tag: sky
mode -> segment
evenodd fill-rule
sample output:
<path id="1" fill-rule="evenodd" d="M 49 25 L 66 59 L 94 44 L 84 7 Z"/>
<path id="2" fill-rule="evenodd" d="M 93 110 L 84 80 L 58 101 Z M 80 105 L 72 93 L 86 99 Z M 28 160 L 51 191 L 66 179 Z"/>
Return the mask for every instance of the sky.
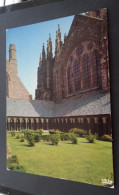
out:
<path id="1" fill-rule="evenodd" d="M 55 45 L 56 31 L 58 28 L 58 23 L 60 26 L 60 28 L 62 36 L 62 41 L 64 41 L 64 33 L 68 34 L 71 25 L 73 20 L 74 16 L 70 16 L 68 17 L 62 18 L 48 21 L 34 24 L 15 28 L 9 29 L 6 32 L 6 58 L 9 59 L 9 45 L 11 44 L 15 44 L 17 53 L 18 74 L 20 78 L 29 92 L 33 97 L 34 100 L 35 96 L 35 90 L 37 87 L 37 69 L 39 65 L 40 54 L 42 53 L 42 46 L 44 42 L 46 50 L 47 46 L 47 41 L 49 37 L 50 32 L 53 46 L 53 53 L 55 49 Z"/>

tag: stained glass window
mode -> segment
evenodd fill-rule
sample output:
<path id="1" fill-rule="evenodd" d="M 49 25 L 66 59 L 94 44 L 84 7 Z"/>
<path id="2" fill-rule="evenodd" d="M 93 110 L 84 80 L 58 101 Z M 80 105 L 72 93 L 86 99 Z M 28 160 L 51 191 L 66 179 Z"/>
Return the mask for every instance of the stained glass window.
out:
<path id="1" fill-rule="evenodd" d="M 95 49 L 92 55 L 92 61 L 93 75 L 92 74 L 93 78 L 93 86 L 97 86 L 99 83 L 99 72 L 100 58 L 99 52 L 96 50 Z"/>
<path id="2" fill-rule="evenodd" d="M 83 84 L 83 88 L 86 89 L 90 87 L 90 60 L 87 54 L 86 53 L 83 57 L 82 62 L 82 74 Z"/>
<path id="3" fill-rule="evenodd" d="M 72 74 L 71 67 L 68 67 L 67 73 L 68 79 L 68 92 L 70 95 L 73 91 L 72 80 Z"/>
<path id="4" fill-rule="evenodd" d="M 81 87 L 80 78 L 80 65 L 78 61 L 76 61 L 75 60 L 73 69 L 74 73 L 74 87 L 77 92 Z"/>

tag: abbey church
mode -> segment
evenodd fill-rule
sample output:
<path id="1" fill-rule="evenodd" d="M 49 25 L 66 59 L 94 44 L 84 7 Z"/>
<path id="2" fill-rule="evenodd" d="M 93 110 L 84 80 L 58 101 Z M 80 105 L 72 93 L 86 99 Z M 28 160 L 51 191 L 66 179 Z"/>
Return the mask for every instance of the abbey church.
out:
<path id="1" fill-rule="evenodd" d="M 14 45 L 10 44 L 10 58 L 7 62 L 7 128 L 8 130 L 17 129 L 15 130 L 24 129 L 57 129 L 68 132 L 72 128 L 76 127 L 89 130 L 99 133 L 101 135 L 105 133 L 111 134 L 111 120 L 110 97 L 110 88 L 109 65 L 108 46 L 107 23 L 107 9 L 100 9 L 102 10 L 88 12 L 84 15 L 75 15 L 68 34 L 64 36 L 64 40 L 63 42 L 59 25 L 56 33 L 55 54 L 53 56 L 52 39 L 50 34 L 47 43 L 47 49 L 45 50 L 44 44 L 40 58 L 37 75 L 37 89 L 35 91 L 35 100 L 32 100 L 32 96 L 28 92 L 21 81 L 18 76 L 17 70 L 16 49 Z"/>

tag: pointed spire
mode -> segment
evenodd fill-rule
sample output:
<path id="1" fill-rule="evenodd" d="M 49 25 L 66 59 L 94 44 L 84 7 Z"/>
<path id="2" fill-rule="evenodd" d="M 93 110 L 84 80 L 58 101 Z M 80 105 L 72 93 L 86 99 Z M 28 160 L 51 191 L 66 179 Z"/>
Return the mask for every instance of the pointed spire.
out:
<path id="1" fill-rule="evenodd" d="M 46 60 L 45 59 L 45 47 L 43 42 L 42 53 L 42 61 Z"/>
<path id="2" fill-rule="evenodd" d="M 58 23 L 58 28 L 57 35 L 58 41 L 61 41 L 61 34 L 60 29 L 60 25 Z"/>
<path id="3" fill-rule="evenodd" d="M 40 53 L 40 55 L 39 66 L 42 64 L 42 57 Z"/>
<path id="4" fill-rule="evenodd" d="M 51 35 L 49 33 L 49 40 L 47 42 L 47 57 L 51 57 L 52 59 L 52 46 Z"/>
<path id="5" fill-rule="evenodd" d="M 56 32 L 56 42 L 55 51 L 56 55 L 59 55 L 61 51 L 62 43 L 61 36 L 60 25 L 58 23 L 58 30 Z"/>
<path id="6" fill-rule="evenodd" d="M 60 25 L 58 23 L 58 31 L 60 31 Z"/>
<path id="7" fill-rule="evenodd" d="M 64 37 L 64 43 L 67 37 L 67 34 L 65 32 Z"/>
<path id="8" fill-rule="evenodd" d="M 49 32 L 49 41 L 51 41 L 51 34 Z"/>

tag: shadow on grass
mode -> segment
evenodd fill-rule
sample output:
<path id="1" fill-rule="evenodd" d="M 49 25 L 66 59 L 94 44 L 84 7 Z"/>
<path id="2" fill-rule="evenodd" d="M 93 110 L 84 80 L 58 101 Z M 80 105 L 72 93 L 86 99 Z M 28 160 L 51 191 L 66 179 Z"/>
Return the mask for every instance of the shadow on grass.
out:
<path id="1" fill-rule="evenodd" d="M 59 146 L 59 144 L 55 145 L 54 145 L 51 143 L 47 143 L 49 142 L 45 143 L 46 145 L 53 146 Z"/>
<path id="2" fill-rule="evenodd" d="M 64 142 L 67 144 L 74 145 L 78 145 L 79 143 L 79 142 L 76 144 L 74 144 L 70 142 Z"/>
<path id="3" fill-rule="evenodd" d="M 81 142 L 79 143 L 91 144 L 96 144 L 96 142 L 91 143 L 93 142 Z"/>

